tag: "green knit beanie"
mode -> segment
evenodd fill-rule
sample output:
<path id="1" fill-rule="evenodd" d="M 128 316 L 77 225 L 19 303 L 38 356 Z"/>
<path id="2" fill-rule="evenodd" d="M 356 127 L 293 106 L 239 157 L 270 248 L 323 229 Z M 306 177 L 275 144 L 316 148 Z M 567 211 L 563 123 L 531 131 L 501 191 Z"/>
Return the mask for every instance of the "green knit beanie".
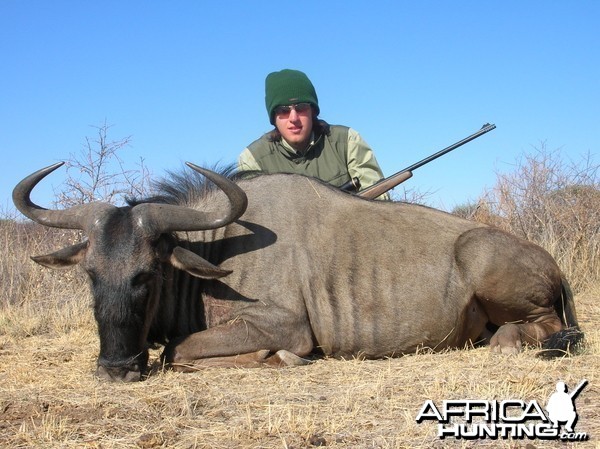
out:
<path id="1" fill-rule="evenodd" d="M 320 113 L 317 95 L 313 85 L 307 76 L 303 72 L 295 70 L 285 69 L 278 72 L 271 73 L 266 77 L 265 84 L 265 101 L 267 110 L 271 124 L 275 124 L 274 111 L 276 107 L 300 103 L 310 103 L 316 110 L 316 115 Z"/>

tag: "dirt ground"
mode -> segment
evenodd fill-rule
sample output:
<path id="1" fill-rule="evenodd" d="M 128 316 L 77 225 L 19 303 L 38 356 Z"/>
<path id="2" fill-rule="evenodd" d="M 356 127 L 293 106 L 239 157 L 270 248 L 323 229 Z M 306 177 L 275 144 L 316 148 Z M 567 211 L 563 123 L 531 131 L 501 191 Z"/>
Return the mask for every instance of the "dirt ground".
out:
<path id="1" fill-rule="evenodd" d="M 536 349 L 529 349 L 515 357 L 490 354 L 487 347 L 434 354 L 426 352 L 396 359 L 373 361 L 320 360 L 308 366 L 284 369 L 233 369 L 211 368 L 195 373 L 155 372 L 142 382 L 131 384 L 108 384 L 93 377 L 99 341 L 93 323 L 66 332 L 18 337 L 0 333 L 0 448 L 302 448 L 323 446 L 337 448 L 468 448 L 479 447 L 522 448 L 581 448 L 600 447 L 600 331 L 600 310 L 594 295 L 581 295 L 576 299 L 581 326 L 586 333 L 585 348 L 576 356 L 547 361 L 535 357 Z M 508 440 L 474 440 L 440 439 L 437 435 L 437 423 L 432 421 L 417 423 L 415 419 L 428 399 L 440 405 L 443 400 L 462 399 L 538 401 L 543 407 L 560 379 L 572 388 L 585 378 L 590 382 L 575 401 L 579 418 L 575 431 L 587 433 L 589 441 L 569 443 L 536 439 Z M 157 359 L 160 353 L 155 350 L 150 357 Z"/>

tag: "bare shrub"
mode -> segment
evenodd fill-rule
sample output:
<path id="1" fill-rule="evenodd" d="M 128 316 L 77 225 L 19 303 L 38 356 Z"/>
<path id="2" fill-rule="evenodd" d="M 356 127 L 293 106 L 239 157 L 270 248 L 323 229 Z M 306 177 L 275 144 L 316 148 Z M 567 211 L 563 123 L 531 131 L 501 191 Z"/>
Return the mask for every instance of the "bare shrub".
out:
<path id="1" fill-rule="evenodd" d="M 427 205 L 429 204 L 429 200 L 433 192 L 431 191 L 422 191 L 415 187 L 408 187 L 408 188 L 401 184 L 395 188 L 390 192 L 390 196 L 393 201 L 398 201 L 410 203 L 414 204 Z"/>
<path id="2" fill-rule="evenodd" d="M 131 138 L 127 137 L 119 140 L 109 140 L 108 131 L 112 127 L 105 122 L 102 126 L 95 126 L 98 135 L 93 139 L 86 137 L 86 142 L 78 154 L 71 153 L 65 164 L 67 169 L 67 178 L 63 186 L 56 194 L 57 198 L 56 204 L 65 207 L 84 204 L 94 201 L 117 203 L 126 197 L 145 196 L 149 191 L 150 174 L 141 157 L 137 169 L 127 169 L 118 153 L 129 146 Z"/>
<path id="3" fill-rule="evenodd" d="M 482 196 L 471 214 L 474 220 L 494 225 L 542 246 L 552 254 L 571 283 L 576 292 L 591 288 L 600 282 L 600 191 L 599 166 L 589 154 L 577 162 L 565 161 L 558 150 L 549 151 L 543 142 L 532 154 L 526 154 L 517 161 L 511 173 L 498 173 L 496 185 Z"/>

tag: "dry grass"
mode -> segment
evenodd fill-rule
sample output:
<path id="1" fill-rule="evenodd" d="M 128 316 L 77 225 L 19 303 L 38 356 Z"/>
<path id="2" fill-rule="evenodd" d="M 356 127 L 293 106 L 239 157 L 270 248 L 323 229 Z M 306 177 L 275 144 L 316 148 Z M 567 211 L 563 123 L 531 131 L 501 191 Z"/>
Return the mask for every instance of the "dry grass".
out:
<path id="1" fill-rule="evenodd" d="M 559 262 L 579 291 L 576 298 L 579 321 L 587 337 L 584 349 L 574 357 L 547 361 L 536 358 L 533 348 L 511 357 L 490 354 L 487 347 L 434 354 L 425 352 L 397 359 L 374 361 L 351 361 L 322 360 L 305 367 L 286 369 L 227 369 L 211 368 L 192 374 L 156 371 L 144 382 L 132 384 L 108 384 L 93 378 L 98 342 L 86 280 L 79 270 L 53 271 L 34 265 L 28 256 L 47 253 L 79 240 L 76 233 L 44 229 L 38 226 L 17 224 L 12 220 L 0 221 L 0 244 L 3 249 L 0 267 L 0 448 L 300 448 L 324 445 L 335 448 L 470 448 L 474 447 L 527 448 L 600 447 L 600 309 L 596 301 L 600 296 L 598 245 L 597 208 L 573 205 L 574 219 L 566 225 L 597 225 L 576 227 L 575 241 L 563 236 L 554 241 L 572 245 L 578 252 L 564 254 Z M 588 442 L 566 443 L 538 440 L 439 440 L 435 422 L 415 423 L 416 416 L 427 399 L 440 404 L 444 399 L 536 400 L 543 405 L 560 379 L 572 387 L 585 378 L 590 382 L 576 402 L 580 418 L 576 430 L 591 435 Z M 495 202 L 487 202 L 494 218 L 511 224 L 511 211 L 519 212 L 517 224 L 532 216 L 533 229 L 558 231 L 560 226 L 540 227 L 550 209 L 500 208 L 515 203 L 499 189 Z M 589 198 L 598 201 L 597 191 L 567 190 L 575 196 L 560 196 L 559 200 Z M 155 351 L 151 356 L 155 361 L 159 354 Z M 593 217 L 584 223 L 581 217 Z M 528 210 L 534 215 L 521 215 Z"/>
<path id="2" fill-rule="evenodd" d="M 312 447 L 325 444 L 329 447 L 359 448 L 528 447 L 596 447 L 600 432 L 600 378 L 600 313 L 596 301 L 600 291 L 577 296 L 578 314 L 587 339 L 582 353 L 574 357 L 548 361 L 539 360 L 532 349 L 512 357 L 491 355 L 486 347 L 438 354 L 424 353 L 391 360 L 371 361 L 322 360 L 305 367 L 285 369 L 208 369 L 192 374 L 157 372 L 139 384 L 110 384 L 96 380 L 93 375 L 98 348 L 98 340 L 87 293 L 65 302 L 61 308 L 51 302 L 44 308 L 41 301 L 6 307 L 0 310 L 0 434 L 0 447 L 15 448 L 130 448 L 293 448 Z M 488 440 L 466 441 L 437 439 L 435 423 L 416 424 L 415 418 L 427 398 L 440 403 L 445 399 L 536 399 L 543 405 L 560 379 L 572 387 L 585 378 L 590 382 L 577 401 L 580 418 L 576 428 L 591 435 L 590 442 L 567 444 L 557 442 Z M 49 272 L 60 279 L 62 272 Z"/>

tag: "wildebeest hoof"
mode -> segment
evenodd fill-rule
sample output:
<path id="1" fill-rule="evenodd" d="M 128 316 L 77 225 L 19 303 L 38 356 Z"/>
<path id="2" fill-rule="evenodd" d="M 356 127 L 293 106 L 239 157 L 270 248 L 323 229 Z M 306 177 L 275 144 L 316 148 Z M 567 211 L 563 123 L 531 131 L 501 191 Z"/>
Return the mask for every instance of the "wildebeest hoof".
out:
<path id="1" fill-rule="evenodd" d="M 520 352 L 520 348 L 508 346 L 504 346 L 506 347 L 500 347 L 500 352 L 501 354 L 512 355 L 516 355 Z"/>
<path id="2" fill-rule="evenodd" d="M 500 327 L 492 337 L 490 343 L 492 352 L 512 355 L 517 354 L 521 351 L 522 345 L 520 330 L 517 324 L 509 323 L 511 324 L 506 324 Z"/>
<path id="3" fill-rule="evenodd" d="M 280 367 L 303 366 L 311 363 L 310 360 L 304 359 L 286 350 L 278 350 L 274 355 L 270 357 L 267 363 L 270 366 Z"/>

